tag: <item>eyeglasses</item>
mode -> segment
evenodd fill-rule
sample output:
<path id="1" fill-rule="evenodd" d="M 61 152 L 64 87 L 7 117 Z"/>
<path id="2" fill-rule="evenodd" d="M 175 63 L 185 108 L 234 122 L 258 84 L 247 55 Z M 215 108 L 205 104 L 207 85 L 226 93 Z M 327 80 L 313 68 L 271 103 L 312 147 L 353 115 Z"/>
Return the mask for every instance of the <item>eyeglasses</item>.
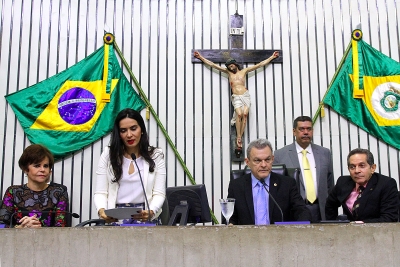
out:
<path id="1" fill-rule="evenodd" d="M 273 161 L 273 157 L 269 157 L 266 159 L 259 159 L 257 158 L 252 160 L 253 163 L 257 165 L 262 163 L 264 161 L 266 161 L 264 162 L 268 164 L 271 163 Z"/>

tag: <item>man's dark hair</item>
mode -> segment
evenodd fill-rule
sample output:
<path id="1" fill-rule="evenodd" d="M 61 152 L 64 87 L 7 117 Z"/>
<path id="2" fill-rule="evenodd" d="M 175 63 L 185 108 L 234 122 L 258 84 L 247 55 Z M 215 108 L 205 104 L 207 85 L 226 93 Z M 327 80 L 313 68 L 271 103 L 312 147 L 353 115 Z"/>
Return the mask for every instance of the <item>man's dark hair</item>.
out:
<path id="1" fill-rule="evenodd" d="M 374 163 L 374 159 L 373 155 L 369 150 L 360 148 L 355 148 L 357 149 L 354 149 L 348 154 L 347 159 L 347 164 L 349 167 L 349 161 L 350 157 L 356 154 L 363 154 L 367 156 L 367 162 L 371 167 Z"/>
<path id="2" fill-rule="evenodd" d="M 299 121 L 302 122 L 308 121 L 312 123 L 312 121 L 311 117 L 307 116 L 300 116 L 296 118 L 293 123 L 293 129 L 296 129 L 297 127 L 297 125 Z"/>

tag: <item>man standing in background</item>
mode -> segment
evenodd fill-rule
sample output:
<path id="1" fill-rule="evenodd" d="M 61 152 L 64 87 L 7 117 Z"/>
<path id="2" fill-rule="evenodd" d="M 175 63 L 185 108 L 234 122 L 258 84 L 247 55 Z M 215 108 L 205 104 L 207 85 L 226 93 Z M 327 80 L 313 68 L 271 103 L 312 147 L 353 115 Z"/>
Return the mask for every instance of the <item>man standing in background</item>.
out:
<path id="1" fill-rule="evenodd" d="M 293 133 L 296 139 L 295 142 L 280 149 L 276 150 L 274 164 L 285 164 L 287 168 L 299 168 L 301 171 L 299 186 L 300 193 L 312 215 L 312 223 L 322 220 L 326 220 L 325 211 L 325 205 L 329 190 L 334 186 L 333 165 L 331 153 L 329 149 L 316 145 L 311 143 L 313 136 L 313 130 L 312 119 L 308 116 L 300 116 L 295 119 L 293 125 Z"/>

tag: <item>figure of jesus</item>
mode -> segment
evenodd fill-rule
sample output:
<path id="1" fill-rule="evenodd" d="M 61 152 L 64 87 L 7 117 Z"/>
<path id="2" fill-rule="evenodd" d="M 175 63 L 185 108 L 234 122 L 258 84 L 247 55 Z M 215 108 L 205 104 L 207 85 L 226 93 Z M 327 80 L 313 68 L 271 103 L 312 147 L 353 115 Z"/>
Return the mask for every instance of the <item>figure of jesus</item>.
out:
<path id="1" fill-rule="evenodd" d="M 195 51 L 194 56 L 199 59 L 204 63 L 209 66 L 227 74 L 228 74 L 229 83 L 232 91 L 231 101 L 234 108 L 234 113 L 231 121 L 231 125 L 235 124 L 236 128 L 236 148 L 240 150 L 242 149 L 242 137 L 244 133 L 250 106 L 251 102 L 250 98 L 250 94 L 245 86 L 245 78 L 247 73 L 255 70 L 266 65 L 279 56 L 279 52 L 275 51 L 272 56 L 257 64 L 248 68 L 240 69 L 240 67 L 236 60 L 231 58 L 225 63 L 226 69 L 220 66 L 203 57 L 199 52 Z"/>

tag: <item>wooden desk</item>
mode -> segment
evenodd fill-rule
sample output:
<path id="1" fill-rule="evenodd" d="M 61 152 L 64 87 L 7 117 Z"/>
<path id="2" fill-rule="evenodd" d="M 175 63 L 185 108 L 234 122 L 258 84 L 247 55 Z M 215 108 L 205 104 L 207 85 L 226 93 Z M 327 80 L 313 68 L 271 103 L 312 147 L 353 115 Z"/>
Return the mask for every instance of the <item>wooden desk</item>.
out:
<path id="1" fill-rule="evenodd" d="M 104 227 L 25 229 L 0 229 L 0 236 L 0 266 L 148 266 L 252 266 L 400 266 L 400 223 L 388 223 L 386 224 L 340 224 L 336 225 L 326 224 L 278 226 L 207 226 L 185 227 Z"/>

